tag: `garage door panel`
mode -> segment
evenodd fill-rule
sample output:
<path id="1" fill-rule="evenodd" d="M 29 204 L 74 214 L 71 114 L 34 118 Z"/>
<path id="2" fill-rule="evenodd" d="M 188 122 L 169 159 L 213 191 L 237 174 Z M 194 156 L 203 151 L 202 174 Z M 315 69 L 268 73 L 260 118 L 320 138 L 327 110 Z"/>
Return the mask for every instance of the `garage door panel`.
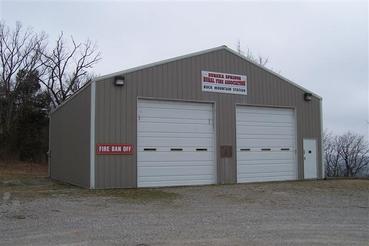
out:
<path id="1" fill-rule="evenodd" d="M 172 166 L 166 165 L 168 166 L 152 167 L 145 166 L 139 168 L 138 171 L 141 172 L 141 177 L 145 177 L 148 176 L 152 177 L 163 176 L 174 176 L 178 175 L 178 174 L 191 176 L 192 175 L 208 175 L 209 173 L 209 167 L 211 168 L 212 166 L 210 162 L 208 165 L 203 165 L 201 166 L 197 165 L 195 169 L 187 167 L 188 166 Z"/>
<path id="2" fill-rule="evenodd" d="M 205 138 L 210 139 L 208 138 L 212 139 L 214 134 L 213 132 L 205 133 L 192 133 L 178 134 L 178 132 L 140 132 L 136 135 L 138 135 L 138 138 L 145 138 L 145 142 L 147 138 L 174 138 L 172 139 L 181 138 L 185 138 L 194 139 L 192 138 L 201 139 Z"/>
<path id="3" fill-rule="evenodd" d="M 203 161 L 197 160 L 199 161 L 175 161 L 177 162 L 169 161 L 155 161 L 149 160 L 151 161 L 141 161 L 140 163 L 140 167 L 173 167 L 180 166 L 178 167 L 185 166 L 189 168 L 200 166 L 210 166 L 210 165 L 214 167 L 213 162 L 213 160 L 209 161 L 210 160 Z"/>
<path id="4" fill-rule="evenodd" d="M 287 116 L 283 115 L 273 115 L 273 114 L 262 116 L 260 115 L 244 114 L 241 113 L 241 115 L 247 115 L 247 120 L 242 120 L 240 121 L 241 125 L 253 125 L 256 123 L 272 124 L 274 123 L 278 124 L 283 123 L 290 123 L 289 118 L 293 117 L 288 115 Z"/>
<path id="5" fill-rule="evenodd" d="M 195 118 L 193 119 L 187 118 L 166 118 L 152 117 L 148 117 L 140 118 L 140 124 L 151 123 L 177 123 L 179 119 L 181 124 L 200 124 L 207 125 L 212 122 L 209 122 L 211 116 L 207 117 L 203 118 L 205 119 L 199 119 Z"/>
<path id="6" fill-rule="evenodd" d="M 180 137 L 174 139 L 172 138 L 162 137 L 164 138 L 156 137 L 146 137 L 145 142 L 143 146 L 138 146 L 140 149 L 140 147 L 151 146 L 167 147 L 172 147 L 172 145 L 168 146 L 168 142 L 173 141 L 175 141 L 177 146 L 186 147 L 194 147 L 190 150 L 195 151 L 196 151 L 196 148 L 201 148 L 206 146 L 210 146 L 213 144 L 211 138 L 196 138 L 196 143 L 194 143 L 193 139 Z"/>
<path id="7" fill-rule="evenodd" d="M 237 159 L 241 161 L 244 160 L 256 161 L 257 160 L 289 160 L 293 159 L 294 153 L 288 152 L 282 152 L 284 151 L 276 152 L 269 151 L 267 152 L 251 152 L 243 153 L 242 151 L 237 153 Z"/>
<path id="8" fill-rule="evenodd" d="M 204 133 L 213 133 L 212 129 L 208 129 L 210 128 L 209 125 L 211 124 L 195 124 L 175 123 L 177 124 L 169 123 L 152 123 L 148 124 L 140 124 L 139 127 L 141 131 L 150 132 L 163 132 L 184 133 L 195 133 L 199 132 Z"/>
<path id="9" fill-rule="evenodd" d="M 287 147 L 288 148 L 293 146 L 294 142 L 294 140 L 290 139 L 276 139 L 272 138 L 268 139 L 268 146 L 264 145 L 266 144 L 264 139 L 259 139 L 254 138 L 250 139 L 240 139 L 239 143 L 240 145 L 241 146 L 253 148 L 273 147 L 278 148 L 278 147 L 285 148 Z"/>
<path id="10" fill-rule="evenodd" d="M 243 182 L 259 182 L 278 181 L 285 180 L 283 181 L 294 180 L 297 179 L 293 176 L 288 175 L 284 175 L 280 173 L 276 173 L 278 174 L 260 174 L 257 176 L 246 176 L 242 177 Z"/>
<path id="11" fill-rule="evenodd" d="M 259 126 L 255 127 L 239 126 L 238 129 L 243 134 L 249 134 L 258 135 L 256 134 L 265 135 L 274 135 L 272 134 L 279 135 L 287 135 L 291 136 L 295 133 L 294 132 L 291 128 L 292 127 L 263 127 Z"/>
<path id="12" fill-rule="evenodd" d="M 163 182 L 165 182 L 166 186 L 183 186 L 196 184 L 199 185 L 207 185 L 207 184 L 216 182 L 210 175 L 206 176 L 200 176 L 192 177 L 192 180 L 187 177 L 176 176 L 170 177 L 163 177 L 159 179 L 155 180 L 155 177 L 142 178 L 141 183 L 141 187 L 158 187 L 163 186 Z"/>
<path id="13" fill-rule="evenodd" d="M 199 110 L 185 110 L 179 109 L 175 110 L 167 109 L 158 109 L 148 108 L 146 109 L 137 111 L 141 119 L 153 119 L 160 118 L 161 115 L 165 115 L 167 119 L 190 119 L 205 120 L 211 118 L 212 118 L 212 114 L 207 111 Z"/>
<path id="14" fill-rule="evenodd" d="M 240 126 L 255 127 L 276 127 L 290 127 L 294 125 L 289 122 L 269 122 L 262 121 L 258 122 L 254 122 L 248 121 L 250 122 L 239 122 L 238 125 Z"/>
<path id="15" fill-rule="evenodd" d="M 251 114 L 264 116 L 267 115 L 292 115 L 295 113 L 289 109 L 284 108 L 268 107 L 260 107 L 242 106 L 238 106 L 239 111 L 237 112 L 243 111 L 240 113 L 244 113 Z"/>
<path id="16" fill-rule="evenodd" d="M 158 176 L 148 175 L 142 176 L 142 181 L 147 182 L 154 181 L 152 182 L 169 181 L 177 181 L 196 180 L 213 180 L 213 175 L 209 174 L 194 174 L 190 177 L 187 175 L 178 174 L 174 175 L 162 175 Z"/>
<path id="17" fill-rule="evenodd" d="M 294 135 L 290 135 L 272 134 L 269 135 L 265 134 L 237 134 L 238 138 L 238 141 L 241 141 L 245 139 L 255 140 L 258 139 L 264 140 L 265 139 L 275 139 L 288 140 L 295 141 L 295 137 Z"/>
<path id="18" fill-rule="evenodd" d="M 255 174 L 260 173 L 269 172 L 273 173 L 284 172 L 294 173 L 295 170 L 292 170 L 290 167 L 292 163 L 291 162 L 281 163 L 271 163 L 265 164 L 264 162 L 260 162 L 256 164 L 247 165 L 249 164 L 243 164 L 238 171 L 239 171 L 240 175 L 250 174 L 251 173 Z"/>
<path id="19" fill-rule="evenodd" d="M 276 108 L 248 107 L 244 106 L 238 106 L 236 110 L 236 133 L 237 155 L 237 182 L 273 181 L 271 180 L 289 180 L 297 178 L 297 165 L 295 155 L 296 143 L 296 136 L 294 111 L 292 109 Z"/>
<path id="20" fill-rule="evenodd" d="M 177 101 L 173 101 L 145 100 L 139 100 L 138 103 L 138 109 L 141 110 L 146 109 L 157 110 L 161 110 L 168 109 L 173 111 L 182 110 L 192 110 L 209 112 L 209 104 L 207 103 L 187 102 Z"/>
<path id="21" fill-rule="evenodd" d="M 139 154 L 141 155 L 138 157 L 138 161 L 142 161 L 159 160 L 175 162 L 176 161 L 197 161 L 214 160 L 214 152 L 208 152 L 204 153 L 198 152 L 187 152 L 177 151 L 159 152 L 153 153 L 150 151 L 146 151 Z"/>
<path id="22" fill-rule="evenodd" d="M 266 160 L 264 159 L 259 161 L 257 160 L 252 160 L 249 159 L 245 160 L 240 160 L 240 164 L 242 164 L 243 165 L 239 168 L 243 168 L 244 165 L 272 165 L 270 164 L 277 165 L 291 165 L 295 162 L 289 159 L 285 159 L 275 160 L 276 159 Z"/>
<path id="23" fill-rule="evenodd" d="M 213 108 L 211 104 L 179 102 L 153 101 L 139 100 L 138 104 L 137 145 L 137 183 L 138 187 L 209 184 L 216 183 L 216 171 L 214 131 L 213 120 Z"/>

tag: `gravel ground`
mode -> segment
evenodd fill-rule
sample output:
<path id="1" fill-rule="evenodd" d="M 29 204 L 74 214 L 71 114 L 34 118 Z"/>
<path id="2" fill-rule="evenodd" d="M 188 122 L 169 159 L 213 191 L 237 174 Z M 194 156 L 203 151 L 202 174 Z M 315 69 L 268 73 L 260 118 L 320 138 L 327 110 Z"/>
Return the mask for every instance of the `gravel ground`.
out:
<path id="1" fill-rule="evenodd" d="M 285 182 L 231 185 L 150 189 L 122 189 L 98 191 L 90 191 L 52 182 L 45 178 L 36 178 L 10 179 L 0 179 L 0 245 L 167 245 L 346 245 L 369 245 L 369 180 L 344 180 Z"/>

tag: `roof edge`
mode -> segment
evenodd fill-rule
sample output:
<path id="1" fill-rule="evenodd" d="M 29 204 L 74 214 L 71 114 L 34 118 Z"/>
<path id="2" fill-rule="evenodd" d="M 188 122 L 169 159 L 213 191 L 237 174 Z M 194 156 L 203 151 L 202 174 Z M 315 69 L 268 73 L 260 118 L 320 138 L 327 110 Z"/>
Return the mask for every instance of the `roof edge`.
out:
<path id="1" fill-rule="evenodd" d="M 120 75 L 133 72 L 152 67 L 183 59 L 192 57 L 224 49 L 225 50 L 233 54 L 266 71 L 281 79 L 302 90 L 311 94 L 320 100 L 323 98 L 321 96 L 311 91 L 279 74 L 270 69 L 255 62 L 243 55 L 233 50 L 225 45 L 196 52 L 194 52 L 189 54 L 163 60 L 157 62 L 151 63 L 145 65 L 139 66 L 124 70 L 96 77 L 94 81 L 99 81 Z"/>
<path id="2" fill-rule="evenodd" d="M 251 60 L 245 56 L 233 50 L 226 46 L 225 45 L 224 49 L 241 58 L 247 61 L 264 70 L 283 80 L 300 89 L 306 92 L 310 93 L 314 96 L 320 100 L 323 98 L 319 95 L 315 93 L 292 81 L 281 75 L 270 69 L 255 62 Z"/>
<path id="3" fill-rule="evenodd" d="M 225 50 L 258 67 L 268 72 L 301 90 L 312 94 L 312 95 L 322 101 L 322 97 L 317 94 L 290 80 L 268 68 L 256 63 L 245 56 L 233 50 L 225 45 L 220 46 L 216 47 L 196 52 L 159 61 L 140 66 L 132 67 L 134 68 L 127 69 L 112 73 L 96 77 L 87 83 L 62 103 L 52 110 L 49 114 L 53 113 L 63 106 L 69 101 L 91 84 L 92 82 L 96 82 L 111 78 L 117 76 L 141 70 L 168 63 L 179 60 L 196 56 L 220 50 Z"/>
<path id="4" fill-rule="evenodd" d="M 128 69 L 127 69 L 112 73 L 96 77 L 94 81 L 98 81 L 110 78 L 116 76 L 141 70 L 144 69 L 168 63 L 179 60 L 196 56 L 216 51 L 224 49 L 230 49 L 225 45 L 221 45 L 223 46 L 220 46 L 204 50 L 187 54 L 185 55 L 175 57 L 151 63 L 144 65 L 138 66 Z"/>
<path id="5" fill-rule="evenodd" d="M 94 80 L 91 80 L 85 84 L 81 87 L 74 93 L 70 96 L 64 101 L 60 104 L 56 106 L 57 107 L 51 109 L 49 113 L 49 116 L 53 114 L 53 113 L 57 111 L 69 102 L 74 98 L 80 93 L 86 89 Z"/>

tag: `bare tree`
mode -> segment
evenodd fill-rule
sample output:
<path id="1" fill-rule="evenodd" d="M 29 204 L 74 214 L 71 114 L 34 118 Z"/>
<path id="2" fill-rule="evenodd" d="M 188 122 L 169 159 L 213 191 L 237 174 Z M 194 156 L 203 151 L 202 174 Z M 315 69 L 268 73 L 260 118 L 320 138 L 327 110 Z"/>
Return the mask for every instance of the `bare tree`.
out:
<path id="1" fill-rule="evenodd" d="M 244 56 L 250 60 L 262 66 L 266 67 L 269 61 L 269 59 L 267 56 L 266 58 L 259 55 L 260 56 L 255 57 L 254 55 L 248 47 L 246 53 L 242 50 L 241 45 L 240 39 L 238 42 L 237 49 L 238 53 Z"/>
<path id="2" fill-rule="evenodd" d="M 330 133 L 325 132 L 323 137 L 324 151 L 324 157 L 326 168 L 326 172 L 328 176 L 357 176 L 362 173 L 366 173 L 364 169 L 369 166 L 369 146 L 363 135 L 361 135 L 348 132 L 342 135 L 338 136 L 334 136 Z"/>
<path id="3" fill-rule="evenodd" d="M 356 176 L 364 168 L 368 166 L 369 162 L 368 153 L 369 155 L 369 146 L 367 140 L 366 142 L 364 136 L 349 132 L 337 138 L 337 143 L 339 150 L 339 154 L 342 159 L 343 163 L 345 166 L 345 176 Z"/>
<path id="4" fill-rule="evenodd" d="M 12 30 L 4 23 L 0 21 L 0 96 L 2 100 L 2 106 L 1 115 L 2 113 L 0 131 L 4 133 L 10 128 L 10 125 L 13 118 L 14 105 L 16 98 L 15 92 L 17 91 L 19 85 L 19 81 L 15 79 L 18 72 L 21 71 L 28 73 L 33 73 L 41 66 L 40 59 L 41 54 L 45 46 L 46 36 L 44 33 L 38 34 L 34 33 L 31 29 L 24 29 L 20 22 L 17 22 L 14 30 Z"/>
<path id="5" fill-rule="evenodd" d="M 338 145 L 336 144 L 337 140 L 337 137 L 333 136 L 333 134 L 329 132 L 325 131 L 324 130 L 323 137 L 324 155 L 324 159 L 326 171 L 326 175 L 329 176 L 340 176 L 344 173 L 342 173 L 342 169 L 340 163 L 340 158 Z"/>
<path id="6" fill-rule="evenodd" d="M 90 69 L 101 59 L 101 54 L 97 50 L 96 45 L 89 40 L 82 43 L 76 43 L 72 36 L 71 39 L 71 49 L 69 49 L 67 43 L 63 37 L 63 33 L 61 33 L 56 42 L 56 46 L 49 52 L 43 52 L 41 60 L 44 68 L 43 75 L 41 78 L 41 83 L 46 87 L 54 107 L 60 104 L 64 101 L 82 86 L 90 80 L 91 80 L 92 76 L 88 71 Z"/>

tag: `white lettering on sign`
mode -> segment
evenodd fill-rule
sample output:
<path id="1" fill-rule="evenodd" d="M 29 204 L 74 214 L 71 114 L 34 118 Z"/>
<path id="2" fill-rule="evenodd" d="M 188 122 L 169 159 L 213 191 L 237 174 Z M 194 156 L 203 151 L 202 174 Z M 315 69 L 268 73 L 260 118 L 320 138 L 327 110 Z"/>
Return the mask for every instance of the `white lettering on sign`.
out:
<path id="1" fill-rule="evenodd" d="M 202 91 L 235 94 L 247 95 L 247 75 L 241 75 L 222 73 L 217 72 L 201 71 Z"/>
<path id="2" fill-rule="evenodd" d="M 96 153 L 97 154 L 101 155 L 102 154 L 133 154 L 133 145 L 129 144 L 97 144 Z"/>

